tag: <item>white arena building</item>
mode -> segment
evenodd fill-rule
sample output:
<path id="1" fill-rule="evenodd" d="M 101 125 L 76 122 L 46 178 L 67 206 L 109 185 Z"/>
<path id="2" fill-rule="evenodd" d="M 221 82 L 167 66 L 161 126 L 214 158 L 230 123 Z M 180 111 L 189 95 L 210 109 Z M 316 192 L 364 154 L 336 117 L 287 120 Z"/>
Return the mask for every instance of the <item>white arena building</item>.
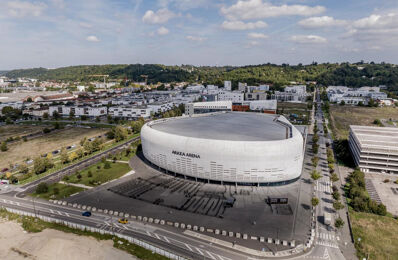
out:
<path id="1" fill-rule="evenodd" d="M 293 182 L 299 178 L 302 172 L 304 153 L 304 139 L 302 133 L 297 129 L 283 116 L 279 116 L 259 113 L 239 112 L 221 112 L 188 117 L 177 117 L 152 121 L 144 125 L 141 131 L 141 138 L 144 157 L 150 162 L 167 173 L 193 180 L 213 183 L 243 185 L 281 185 Z"/>

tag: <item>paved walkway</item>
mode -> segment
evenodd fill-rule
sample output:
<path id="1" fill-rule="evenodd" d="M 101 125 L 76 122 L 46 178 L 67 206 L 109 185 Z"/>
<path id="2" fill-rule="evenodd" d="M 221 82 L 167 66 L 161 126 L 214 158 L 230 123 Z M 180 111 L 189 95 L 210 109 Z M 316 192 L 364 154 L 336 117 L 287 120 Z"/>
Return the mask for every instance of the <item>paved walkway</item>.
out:
<path id="1" fill-rule="evenodd" d="M 94 187 L 83 185 L 85 184 L 81 184 L 69 183 L 63 181 L 59 181 L 60 185 L 61 184 L 72 186 L 78 187 L 86 189 L 91 189 Z"/>

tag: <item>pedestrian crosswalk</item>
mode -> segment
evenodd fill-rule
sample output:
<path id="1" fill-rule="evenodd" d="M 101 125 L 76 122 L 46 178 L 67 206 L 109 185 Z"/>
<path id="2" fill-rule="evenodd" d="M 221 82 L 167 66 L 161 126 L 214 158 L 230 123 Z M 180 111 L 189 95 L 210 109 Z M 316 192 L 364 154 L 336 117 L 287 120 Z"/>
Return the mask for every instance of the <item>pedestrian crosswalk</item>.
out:
<path id="1" fill-rule="evenodd" d="M 320 245 L 333 248 L 339 248 L 337 244 L 333 242 L 323 241 L 317 241 L 316 244 L 319 245 Z"/>
<path id="2" fill-rule="evenodd" d="M 315 189 L 318 191 L 331 193 L 332 191 L 331 184 L 330 180 L 326 180 L 328 181 L 317 181 Z"/>
<path id="3" fill-rule="evenodd" d="M 330 240 L 332 241 L 339 240 L 339 237 L 334 235 L 335 234 L 329 233 L 327 233 L 317 232 L 317 238 L 325 240 Z"/>

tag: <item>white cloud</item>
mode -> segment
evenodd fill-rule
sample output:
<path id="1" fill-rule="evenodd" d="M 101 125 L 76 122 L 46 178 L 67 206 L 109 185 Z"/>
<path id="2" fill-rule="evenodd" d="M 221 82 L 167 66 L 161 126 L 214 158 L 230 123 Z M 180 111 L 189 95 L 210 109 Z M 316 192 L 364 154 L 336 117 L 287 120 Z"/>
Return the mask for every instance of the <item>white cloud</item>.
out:
<path id="1" fill-rule="evenodd" d="M 204 37 L 202 37 L 189 35 L 185 37 L 186 39 L 194 42 L 202 42 L 208 39 Z"/>
<path id="2" fill-rule="evenodd" d="M 170 32 L 169 31 L 167 28 L 162 26 L 163 27 L 158 28 L 157 33 L 159 35 L 166 35 Z"/>
<path id="3" fill-rule="evenodd" d="M 8 9 L 8 15 L 12 17 L 20 17 L 18 18 L 29 16 L 34 16 L 36 17 L 40 16 L 47 7 L 46 3 L 40 2 L 36 2 L 32 3 L 27 1 L 10 1 L 6 3 L 5 8 L 3 5 L 3 8 Z"/>
<path id="4" fill-rule="evenodd" d="M 299 21 L 299 25 L 305 28 L 318 28 L 329 27 L 342 26 L 347 25 L 348 22 L 344 20 L 339 20 L 332 18 L 334 17 L 326 16 L 322 16 L 320 17 L 312 17 Z"/>
<path id="5" fill-rule="evenodd" d="M 263 2 L 263 0 L 239 0 L 237 3 L 229 7 L 222 7 L 221 12 L 227 19 L 232 20 L 240 20 L 261 19 L 270 17 L 289 16 L 307 16 L 316 15 L 322 13 L 326 10 L 324 6 L 315 6 L 313 7 L 305 5 L 288 5 L 284 4 L 279 6 L 274 5 L 268 2 Z"/>
<path id="6" fill-rule="evenodd" d="M 356 40 L 361 42 L 368 41 L 372 44 L 396 46 L 396 43 L 398 39 L 398 13 L 388 13 L 386 14 L 373 14 L 367 17 L 353 21 L 351 25 L 349 26 L 348 31 L 345 35 L 346 38 L 352 38 Z"/>
<path id="7" fill-rule="evenodd" d="M 151 10 L 146 11 L 146 12 L 143 17 L 142 20 L 144 23 L 153 24 L 163 24 L 167 22 L 169 20 L 175 17 L 176 15 L 171 11 L 166 8 L 162 8 L 164 9 L 160 9 L 156 12 L 154 12 Z"/>
<path id="8" fill-rule="evenodd" d="M 364 18 L 357 20 L 353 22 L 353 27 L 359 29 L 397 29 L 398 27 L 398 14 L 394 13 L 387 13 L 389 14 L 382 15 L 378 15 L 374 14 Z"/>
<path id="9" fill-rule="evenodd" d="M 252 39 L 267 39 L 268 37 L 268 36 L 262 33 L 248 33 L 248 37 Z"/>
<path id="10" fill-rule="evenodd" d="M 251 22 L 245 23 L 241 21 L 224 21 L 221 26 L 223 29 L 230 30 L 249 30 L 263 28 L 267 27 L 267 23 L 263 22 L 264 21 Z"/>
<path id="11" fill-rule="evenodd" d="M 99 42 L 100 40 L 94 35 L 89 35 L 91 36 L 87 36 L 86 39 L 87 41 L 94 42 Z"/>
<path id="12" fill-rule="evenodd" d="M 291 37 L 290 40 L 297 43 L 306 44 L 313 44 L 326 43 L 327 41 L 327 39 L 323 37 L 315 35 L 295 35 Z"/>

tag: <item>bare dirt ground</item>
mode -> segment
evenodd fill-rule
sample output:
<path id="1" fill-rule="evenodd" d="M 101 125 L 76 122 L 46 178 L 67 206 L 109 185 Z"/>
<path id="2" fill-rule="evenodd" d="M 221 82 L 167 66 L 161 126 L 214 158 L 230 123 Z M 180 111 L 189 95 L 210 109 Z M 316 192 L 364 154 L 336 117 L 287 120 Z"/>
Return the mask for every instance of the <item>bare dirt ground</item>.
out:
<path id="1" fill-rule="evenodd" d="M 3 141 L 10 137 L 14 137 L 21 136 L 34 133 L 40 132 L 47 126 L 41 126 L 23 125 L 3 125 L 5 126 L 0 126 L 0 140 Z"/>
<path id="2" fill-rule="evenodd" d="M 47 134 L 43 136 L 29 140 L 26 142 L 21 141 L 16 143 L 13 143 L 8 146 L 8 151 L 4 152 L 0 152 L 0 168 L 9 167 L 9 163 L 19 163 L 27 159 L 32 159 L 43 154 L 57 150 L 70 145 L 79 143 L 80 140 L 85 137 L 92 137 L 100 135 L 106 132 L 106 130 L 102 129 L 71 128 L 67 128 L 56 132 Z"/>
<path id="3" fill-rule="evenodd" d="M 388 120 L 391 119 L 395 121 L 398 119 L 398 108 L 394 107 L 380 107 L 376 108 L 364 107 L 342 106 L 334 105 L 330 107 L 331 123 L 337 135 L 336 138 L 339 139 L 347 139 L 349 131 L 349 125 L 360 125 L 377 126 L 373 124 L 375 119 L 383 120 L 382 119 Z"/>
<path id="4" fill-rule="evenodd" d="M 2 219 L 0 222 L 0 259 L 11 259 L 15 260 L 22 259 L 49 260 L 57 259 L 58 260 L 81 260 L 79 259 L 92 260 L 110 259 L 121 260 L 131 260 L 138 259 L 130 255 L 113 247 L 113 242 L 109 240 L 107 241 L 99 241 L 93 238 L 71 234 L 49 229 L 43 231 L 38 233 L 26 233 L 18 223 L 9 221 Z"/>

